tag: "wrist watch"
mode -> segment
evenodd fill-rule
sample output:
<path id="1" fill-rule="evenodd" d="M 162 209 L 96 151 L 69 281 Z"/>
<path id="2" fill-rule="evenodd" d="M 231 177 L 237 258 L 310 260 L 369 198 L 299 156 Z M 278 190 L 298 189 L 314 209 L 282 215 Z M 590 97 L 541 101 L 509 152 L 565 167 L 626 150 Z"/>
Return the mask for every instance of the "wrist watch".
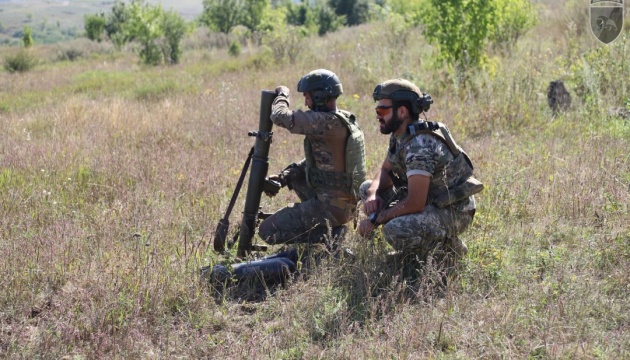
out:
<path id="1" fill-rule="evenodd" d="M 369 215 L 369 219 L 372 224 L 374 225 L 378 225 L 377 221 L 378 215 L 378 213 L 373 213 Z"/>

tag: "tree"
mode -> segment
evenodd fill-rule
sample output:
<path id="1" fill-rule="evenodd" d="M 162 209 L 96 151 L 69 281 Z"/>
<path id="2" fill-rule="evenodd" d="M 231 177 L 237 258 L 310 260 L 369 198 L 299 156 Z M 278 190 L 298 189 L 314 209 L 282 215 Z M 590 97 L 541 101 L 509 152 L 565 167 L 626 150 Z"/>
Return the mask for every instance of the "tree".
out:
<path id="1" fill-rule="evenodd" d="M 423 15 L 423 21 L 425 25 L 424 33 L 429 42 L 438 45 L 440 51 L 438 59 L 464 70 L 470 66 L 476 67 L 481 64 L 485 55 L 485 45 L 496 18 L 495 14 L 496 10 L 494 0 L 429 0 Z"/>
<path id="2" fill-rule="evenodd" d="M 243 13 L 242 21 L 241 25 L 244 25 L 252 31 L 258 30 L 263 20 L 266 11 L 269 9 L 270 5 L 269 0 L 244 0 L 242 15 Z"/>
<path id="3" fill-rule="evenodd" d="M 317 31 L 318 35 L 322 36 L 327 33 L 335 31 L 344 25 L 346 19 L 345 16 L 338 16 L 335 12 L 329 5 L 321 1 L 316 2 L 310 5 L 303 1 L 301 4 L 289 3 L 285 4 L 286 14 L 286 20 L 287 24 L 297 26 L 302 26 L 311 31 Z"/>
<path id="4" fill-rule="evenodd" d="M 368 0 L 329 0 L 329 4 L 334 10 L 337 15 L 346 17 L 346 24 L 350 26 L 354 25 L 358 25 L 369 21 L 369 5 Z"/>
<path id="5" fill-rule="evenodd" d="M 203 11 L 201 16 L 198 21 L 211 29 L 228 34 L 231 28 L 242 23 L 244 17 L 245 17 L 243 4 L 243 0 L 203 0 Z"/>
<path id="6" fill-rule="evenodd" d="M 346 19 L 345 16 L 340 16 L 336 15 L 332 9 L 326 6 L 323 6 L 319 8 L 317 15 L 318 35 L 322 36 L 329 32 L 333 32 L 337 30 L 342 27 Z"/>
<path id="7" fill-rule="evenodd" d="M 127 38 L 123 31 L 123 25 L 127 22 L 129 17 L 128 13 L 128 9 L 125 3 L 119 0 L 116 0 L 112 8 L 112 11 L 107 18 L 107 21 L 105 27 L 105 31 L 108 37 L 109 37 L 116 47 L 120 49 L 127 42 L 133 40 Z"/>
<path id="8" fill-rule="evenodd" d="M 23 34 L 22 39 L 24 47 L 27 48 L 31 47 L 33 45 L 32 30 L 30 26 L 24 26 L 23 29 Z"/>
<path id="9" fill-rule="evenodd" d="M 180 45 L 183 38 L 188 31 L 189 30 L 183 18 L 173 11 L 165 12 L 162 25 L 164 30 L 165 44 L 163 48 L 164 57 L 167 62 L 173 64 L 179 63 L 182 51 Z"/>
<path id="10" fill-rule="evenodd" d="M 489 39 L 494 47 L 504 51 L 509 51 L 519 38 L 527 31 L 534 26 L 537 21 L 537 15 L 533 4 L 528 0 L 494 0 L 496 3 L 496 8 L 501 10 L 497 14 L 497 20 L 494 24 L 490 34 Z"/>
<path id="11" fill-rule="evenodd" d="M 163 62 L 171 64 L 178 63 L 181 59 L 181 41 L 189 29 L 183 18 L 174 11 L 164 11 L 160 5 L 147 4 L 144 0 L 133 0 L 129 5 L 117 0 L 113 5 L 111 14 L 105 19 L 105 14 L 86 16 L 86 32 L 89 39 L 98 40 L 104 29 L 108 36 L 119 49 L 128 42 L 137 41 L 140 45 L 139 55 L 145 64 L 157 65 Z"/>
<path id="12" fill-rule="evenodd" d="M 438 46 L 439 50 L 438 62 L 444 62 L 461 70 L 478 67 L 482 65 L 486 56 L 486 50 L 489 43 L 495 48 L 502 50 L 507 50 L 517 41 L 520 36 L 534 25 L 536 21 L 535 9 L 530 0 L 388 0 L 388 5 L 393 12 L 402 15 L 410 25 L 425 25 L 424 33 L 429 42 Z"/>
<path id="13" fill-rule="evenodd" d="M 297 4 L 290 2 L 285 5 L 286 11 L 286 18 L 287 24 L 297 26 L 309 25 L 315 22 L 313 12 L 314 14 L 314 10 L 309 5 L 303 2 L 299 4 Z"/>
<path id="14" fill-rule="evenodd" d="M 86 33 L 87 38 L 91 40 L 100 42 L 102 39 L 102 35 L 104 31 L 107 21 L 103 13 L 99 15 L 87 15 L 83 18 L 85 23 L 84 26 Z"/>
<path id="15" fill-rule="evenodd" d="M 157 6 L 144 3 L 142 0 L 138 0 L 131 3 L 128 9 L 128 20 L 123 25 L 123 32 L 127 38 L 132 38 L 139 42 L 141 46 L 139 54 L 142 60 L 149 65 L 157 65 L 161 63 L 163 58 L 161 49 L 156 43 L 157 39 L 164 35 L 163 21 L 164 17 L 164 12 L 159 4 Z"/>

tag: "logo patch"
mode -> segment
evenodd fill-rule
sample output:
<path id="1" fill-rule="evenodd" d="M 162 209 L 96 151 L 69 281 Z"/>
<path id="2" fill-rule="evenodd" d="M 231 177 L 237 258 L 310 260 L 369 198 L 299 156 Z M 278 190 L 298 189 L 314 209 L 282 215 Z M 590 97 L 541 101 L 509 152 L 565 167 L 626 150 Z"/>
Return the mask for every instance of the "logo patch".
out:
<path id="1" fill-rule="evenodd" d="M 590 0 L 590 24 L 593 35 L 599 40 L 605 44 L 608 44 L 618 38 L 623 28 L 624 16 L 623 0 Z"/>

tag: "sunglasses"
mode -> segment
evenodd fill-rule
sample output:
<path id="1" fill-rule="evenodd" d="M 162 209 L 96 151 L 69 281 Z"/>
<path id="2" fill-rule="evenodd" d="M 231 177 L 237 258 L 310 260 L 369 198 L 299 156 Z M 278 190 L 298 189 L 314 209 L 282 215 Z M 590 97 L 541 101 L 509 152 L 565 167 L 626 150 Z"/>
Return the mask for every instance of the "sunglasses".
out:
<path id="1" fill-rule="evenodd" d="M 389 106 L 381 105 L 375 107 L 375 110 L 378 116 L 383 117 L 389 114 L 393 106 Z"/>

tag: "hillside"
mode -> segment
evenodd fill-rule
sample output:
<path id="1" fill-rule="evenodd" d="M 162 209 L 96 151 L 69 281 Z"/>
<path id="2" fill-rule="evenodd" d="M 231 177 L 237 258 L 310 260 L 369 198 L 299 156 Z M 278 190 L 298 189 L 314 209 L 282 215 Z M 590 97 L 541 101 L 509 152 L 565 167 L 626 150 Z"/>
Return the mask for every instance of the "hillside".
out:
<path id="1" fill-rule="evenodd" d="M 101 13 L 110 13 L 114 2 L 110 0 L 103 1 L 92 0 L 0 0 L 0 46 L 4 44 L 19 44 L 21 40 L 21 34 L 24 26 L 29 26 L 33 29 L 34 37 L 37 43 L 55 43 L 72 39 L 84 32 L 84 16 Z M 148 0 L 147 3 L 154 4 L 159 3 L 167 10 L 176 10 L 185 20 L 192 21 L 202 13 L 202 0 L 184 0 L 180 1 L 166 0 Z"/>

